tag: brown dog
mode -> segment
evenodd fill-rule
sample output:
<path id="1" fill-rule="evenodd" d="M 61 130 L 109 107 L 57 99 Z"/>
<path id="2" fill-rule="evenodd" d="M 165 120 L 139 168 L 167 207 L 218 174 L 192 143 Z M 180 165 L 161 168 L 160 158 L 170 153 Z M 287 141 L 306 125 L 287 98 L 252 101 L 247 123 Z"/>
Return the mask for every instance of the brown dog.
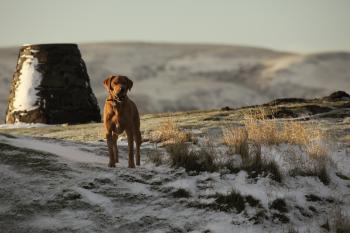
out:
<path id="1" fill-rule="evenodd" d="M 133 85 L 133 82 L 125 76 L 119 75 L 111 75 L 106 79 L 104 81 L 104 85 L 108 93 L 108 96 L 105 102 L 103 119 L 106 132 L 107 143 L 109 152 L 109 167 L 115 167 L 115 163 L 118 163 L 118 155 L 117 142 L 118 136 L 125 131 L 127 135 L 129 155 L 128 164 L 129 168 L 135 168 L 134 155 L 134 140 L 136 144 L 136 165 L 140 165 L 140 147 L 141 143 L 140 122 L 139 114 L 135 103 L 127 97 L 127 91 L 131 89 Z"/>

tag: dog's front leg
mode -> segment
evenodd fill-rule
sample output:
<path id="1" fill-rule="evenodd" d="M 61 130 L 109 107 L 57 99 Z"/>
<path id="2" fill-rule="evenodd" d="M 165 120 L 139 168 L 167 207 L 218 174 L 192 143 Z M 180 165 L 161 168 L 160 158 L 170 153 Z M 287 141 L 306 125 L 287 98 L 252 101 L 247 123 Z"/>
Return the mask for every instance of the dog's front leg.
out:
<path id="1" fill-rule="evenodd" d="M 117 163 L 119 163 L 118 152 L 117 142 L 118 138 L 118 134 L 114 133 L 113 132 L 112 139 L 113 142 L 112 143 L 114 155 L 115 161 Z"/>
<path id="2" fill-rule="evenodd" d="M 133 134 L 131 130 L 127 130 L 126 133 L 127 133 L 128 145 L 128 151 L 129 149 L 128 158 L 129 156 L 128 163 L 128 167 L 131 168 L 135 168 L 134 155 L 134 143 Z"/>
<path id="3" fill-rule="evenodd" d="M 140 166 L 140 148 L 142 141 L 141 134 L 139 130 L 137 130 L 134 134 L 136 146 L 136 165 L 139 166 Z"/>
<path id="4" fill-rule="evenodd" d="M 112 132 L 108 132 L 106 135 L 107 143 L 109 154 L 109 162 L 108 166 L 111 167 L 115 167 L 115 156 L 113 150 L 113 140 L 112 136 L 113 138 Z"/>

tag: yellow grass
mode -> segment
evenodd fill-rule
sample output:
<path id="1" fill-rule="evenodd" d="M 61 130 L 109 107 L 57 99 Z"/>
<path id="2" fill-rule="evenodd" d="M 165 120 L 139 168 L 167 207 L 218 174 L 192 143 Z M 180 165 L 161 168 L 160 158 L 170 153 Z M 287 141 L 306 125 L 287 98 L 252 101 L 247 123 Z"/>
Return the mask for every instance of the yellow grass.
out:
<path id="1" fill-rule="evenodd" d="M 317 124 L 306 124 L 296 121 L 283 121 L 272 118 L 271 120 L 266 117 L 271 114 L 266 110 L 261 108 L 256 111 L 251 111 L 245 115 L 243 120 L 244 128 L 229 128 L 225 130 L 223 138 L 225 143 L 230 146 L 237 148 L 247 139 L 252 143 L 262 145 L 262 144 L 269 145 L 274 145 L 284 143 L 303 146 L 311 158 L 319 158 L 327 155 L 327 150 L 322 144 L 326 137 L 324 133 Z"/>
<path id="2" fill-rule="evenodd" d="M 223 139 L 225 144 L 229 146 L 235 150 L 235 153 L 241 154 L 243 156 L 247 156 L 248 152 L 248 134 L 246 129 L 244 128 L 227 128 L 224 132 Z"/>
<path id="3" fill-rule="evenodd" d="M 328 154 L 328 153 L 327 149 L 323 146 L 316 142 L 312 142 L 306 145 L 306 150 L 310 158 L 315 159 L 321 159 L 321 160 L 326 158 Z"/>
<path id="4" fill-rule="evenodd" d="M 182 143 L 190 140 L 190 134 L 183 131 L 182 131 L 172 119 L 168 119 L 160 125 L 160 126 L 150 133 L 150 140 L 154 142 L 164 142 L 165 144 L 169 144 Z"/>
<path id="5" fill-rule="evenodd" d="M 248 136 L 247 132 L 245 128 L 229 128 L 224 131 L 224 143 L 228 145 L 234 145 L 232 146 L 240 145 L 245 142 L 248 138 Z"/>

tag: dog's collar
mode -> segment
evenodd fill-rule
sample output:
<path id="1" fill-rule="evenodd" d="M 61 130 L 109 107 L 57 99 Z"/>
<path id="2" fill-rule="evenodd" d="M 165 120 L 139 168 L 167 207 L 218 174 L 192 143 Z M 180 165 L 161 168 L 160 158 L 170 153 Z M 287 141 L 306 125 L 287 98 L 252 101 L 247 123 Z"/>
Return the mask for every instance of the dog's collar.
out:
<path id="1" fill-rule="evenodd" d="M 118 98 L 110 98 L 106 100 L 112 102 L 113 109 L 114 108 L 120 106 L 125 102 L 127 98 L 125 96 L 125 99 L 121 101 L 121 100 L 116 99 Z"/>
<path id="2" fill-rule="evenodd" d="M 125 101 L 127 97 L 125 95 L 123 99 L 124 100 L 121 100 L 117 98 L 114 97 L 111 92 L 109 92 L 110 96 L 109 94 L 110 98 L 106 100 L 109 101 L 113 101 L 113 103 L 117 103 L 122 104 L 124 101 L 125 103 Z"/>
<path id="3" fill-rule="evenodd" d="M 123 103 L 125 100 L 122 101 L 114 98 L 109 98 L 111 99 L 107 99 L 107 101 L 112 101 L 118 103 Z"/>

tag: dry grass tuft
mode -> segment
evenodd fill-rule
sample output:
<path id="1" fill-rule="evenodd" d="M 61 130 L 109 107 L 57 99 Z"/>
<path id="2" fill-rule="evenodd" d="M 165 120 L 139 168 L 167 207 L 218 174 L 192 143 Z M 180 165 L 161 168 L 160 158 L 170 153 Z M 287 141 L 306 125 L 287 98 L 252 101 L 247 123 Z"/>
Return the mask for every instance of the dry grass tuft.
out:
<path id="1" fill-rule="evenodd" d="M 283 143 L 303 146 L 308 154 L 309 154 L 310 158 L 327 157 L 327 151 L 325 147 L 322 143 L 327 137 L 317 124 L 307 124 L 296 121 L 279 121 L 276 119 L 268 119 L 274 114 L 269 113 L 273 110 L 267 110 L 260 108 L 256 110 L 252 110 L 245 114 L 243 122 L 245 128 L 227 128 L 224 133 L 224 142 L 228 145 L 234 148 L 236 153 L 240 153 L 247 143 L 247 141 L 261 145 L 277 145 Z"/>
<path id="2" fill-rule="evenodd" d="M 341 210 L 340 208 L 336 208 L 335 211 L 333 218 L 333 223 L 335 230 L 336 233 L 349 233 L 350 231 L 350 216 L 349 216 L 342 211 Z"/>
<path id="3" fill-rule="evenodd" d="M 284 143 L 299 146 L 308 156 L 307 164 L 304 163 L 292 170 L 290 174 L 295 175 L 316 176 L 326 185 L 330 183 L 330 179 L 327 170 L 328 152 L 323 143 L 327 139 L 326 135 L 317 124 L 304 123 L 296 121 L 291 121 L 279 120 L 272 118 L 271 110 L 260 109 L 254 109 L 245 114 L 243 121 L 244 127 L 236 128 L 231 127 L 224 130 L 223 140 L 225 144 L 229 146 L 236 154 L 240 154 L 242 159 L 242 169 L 255 174 L 259 174 L 270 173 L 275 181 L 281 181 L 281 176 L 277 164 L 273 161 L 266 161 L 266 159 L 262 159 L 259 149 L 263 145 L 276 145 Z M 255 148 L 255 153 L 251 150 Z"/>
<path id="4" fill-rule="evenodd" d="M 286 233 L 299 233 L 299 231 L 292 226 L 289 226 Z"/>
<path id="5" fill-rule="evenodd" d="M 224 167 L 233 172 L 237 172 L 239 170 L 244 170 L 248 173 L 250 178 L 255 178 L 260 175 L 265 176 L 269 175 L 272 179 L 278 182 L 282 182 L 282 175 L 279 168 L 277 163 L 273 160 L 269 160 L 261 157 L 261 145 L 255 143 L 249 146 L 247 138 L 247 134 L 245 130 L 240 127 L 237 131 L 235 130 L 227 131 L 224 136 L 224 139 L 226 144 L 235 148 L 235 152 L 240 155 L 242 160 L 240 167 L 235 166 L 230 160 L 220 166 Z M 234 136 L 235 132 L 238 136 Z"/>
<path id="6" fill-rule="evenodd" d="M 196 201 L 189 203 L 190 208 L 191 207 L 201 208 L 205 209 L 216 210 L 232 213 L 238 213 L 245 212 L 246 207 L 248 206 L 256 208 L 259 210 L 254 217 L 249 220 L 254 220 L 254 224 L 259 223 L 261 219 L 266 217 L 265 212 L 266 212 L 263 208 L 259 200 L 255 199 L 253 196 L 249 195 L 245 196 L 238 191 L 234 189 L 225 193 L 217 193 L 213 195 L 207 196 L 210 198 L 215 198 L 214 202 L 206 203 Z"/>
<path id="7" fill-rule="evenodd" d="M 228 212 L 231 210 L 235 209 L 237 212 L 238 213 L 242 212 L 245 208 L 245 201 L 244 196 L 241 195 L 238 191 L 234 190 L 232 190 L 232 191 L 226 194 L 227 195 L 223 194 L 217 193 L 215 202 L 217 206 L 216 206 L 219 210 Z"/>
<path id="8" fill-rule="evenodd" d="M 191 150 L 187 144 L 183 143 L 178 143 L 176 144 L 172 144 L 168 145 L 166 149 L 169 154 L 169 158 L 170 166 L 175 168 L 182 167 L 187 171 L 201 172 L 206 171 L 213 172 L 218 170 L 218 166 L 215 162 L 216 156 L 214 151 L 210 149 L 206 148 L 201 148 L 199 151 Z"/>
<path id="9" fill-rule="evenodd" d="M 258 153 L 254 155 L 249 155 L 251 156 L 247 159 L 243 160 L 242 161 L 241 169 L 247 171 L 248 174 L 250 178 L 256 178 L 260 175 L 265 176 L 270 176 L 271 179 L 276 181 L 278 182 L 282 182 L 282 175 L 279 168 L 278 164 L 273 160 L 268 160 L 260 156 L 262 155 Z"/>
<path id="10" fill-rule="evenodd" d="M 178 189 L 172 193 L 172 196 L 176 198 L 187 198 L 191 197 L 191 196 L 190 192 L 182 188 Z"/>
<path id="11" fill-rule="evenodd" d="M 279 121 L 275 118 L 270 119 L 266 116 L 272 116 L 264 109 L 261 108 L 254 112 L 250 111 L 249 113 L 244 116 L 244 120 L 243 122 L 247 131 L 249 140 L 250 140 L 256 143 L 263 144 L 271 145 L 283 143 L 287 143 L 306 146 L 316 139 L 321 140 L 326 136 L 319 128 L 317 124 L 311 124 L 307 125 L 297 121 Z"/>
<path id="12" fill-rule="evenodd" d="M 223 139 L 225 144 L 234 149 L 234 152 L 241 155 L 243 159 L 243 157 L 248 157 L 249 150 L 248 145 L 248 134 L 246 129 L 244 128 L 229 128 L 225 130 L 224 131 Z"/>
<path id="13" fill-rule="evenodd" d="M 164 162 L 163 156 L 161 152 L 156 148 L 156 149 L 149 151 L 146 156 L 147 157 L 146 162 L 149 162 L 155 164 L 155 166 L 159 166 L 163 164 Z"/>
<path id="14" fill-rule="evenodd" d="M 311 143 L 307 145 L 306 144 L 306 149 L 308 154 L 311 159 L 319 160 L 326 159 L 328 154 L 326 148 L 318 143 Z"/>
<path id="15" fill-rule="evenodd" d="M 337 224 L 336 229 L 336 233 L 349 233 L 350 231 L 350 225 L 349 221 L 350 221 L 349 217 L 346 217 L 349 219 L 345 219 L 343 220 L 342 218 L 341 223 L 338 219 L 338 223 L 335 224 Z M 349 222 L 346 222 L 347 221 Z"/>
<path id="16" fill-rule="evenodd" d="M 246 115 L 245 113 L 243 122 L 248 135 L 248 139 L 256 143 L 261 144 L 278 144 L 279 142 L 280 137 L 277 122 L 276 120 L 271 120 L 267 119 L 267 114 L 265 110 L 261 108 L 255 111 L 249 111 Z"/>
<path id="17" fill-rule="evenodd" d="M 320 160 L 325 160 L 328 156 L 328 152 L 327 148 L 323 145 L 323 142 L 329 137 L 322 131 L 316 126 L 318 125 L 313 125 L 309 131 L 311 131 L 310 134 L 309 140 L 305 146 L 307 151 L 310 158 Z"/>
<path id="18" fill-rule="evenodd" d="M 325 157 L 320 157 L 318 158 L 314 158 L 310 161 L 300 164 L 293 169 L 289 171 L 289 175 L 294 176 L 292 177 L 299 176 L 311 176 L 318 177 L 321 182 L 325 185 L 327 185 L 331 182 L 327 169 L 327 158 Z"/>
<path id="19" fill-rule="evenodd" d="M 189 133 L 182 131 L 173 120 L 169 119 L 162 124 L 155 130 L 150 134 L 150 141 L 155 142 L 163 142 L 166 144 L 173 144 L 182 143 L 188 141 L 190 141 L 191 137 Z"/>

